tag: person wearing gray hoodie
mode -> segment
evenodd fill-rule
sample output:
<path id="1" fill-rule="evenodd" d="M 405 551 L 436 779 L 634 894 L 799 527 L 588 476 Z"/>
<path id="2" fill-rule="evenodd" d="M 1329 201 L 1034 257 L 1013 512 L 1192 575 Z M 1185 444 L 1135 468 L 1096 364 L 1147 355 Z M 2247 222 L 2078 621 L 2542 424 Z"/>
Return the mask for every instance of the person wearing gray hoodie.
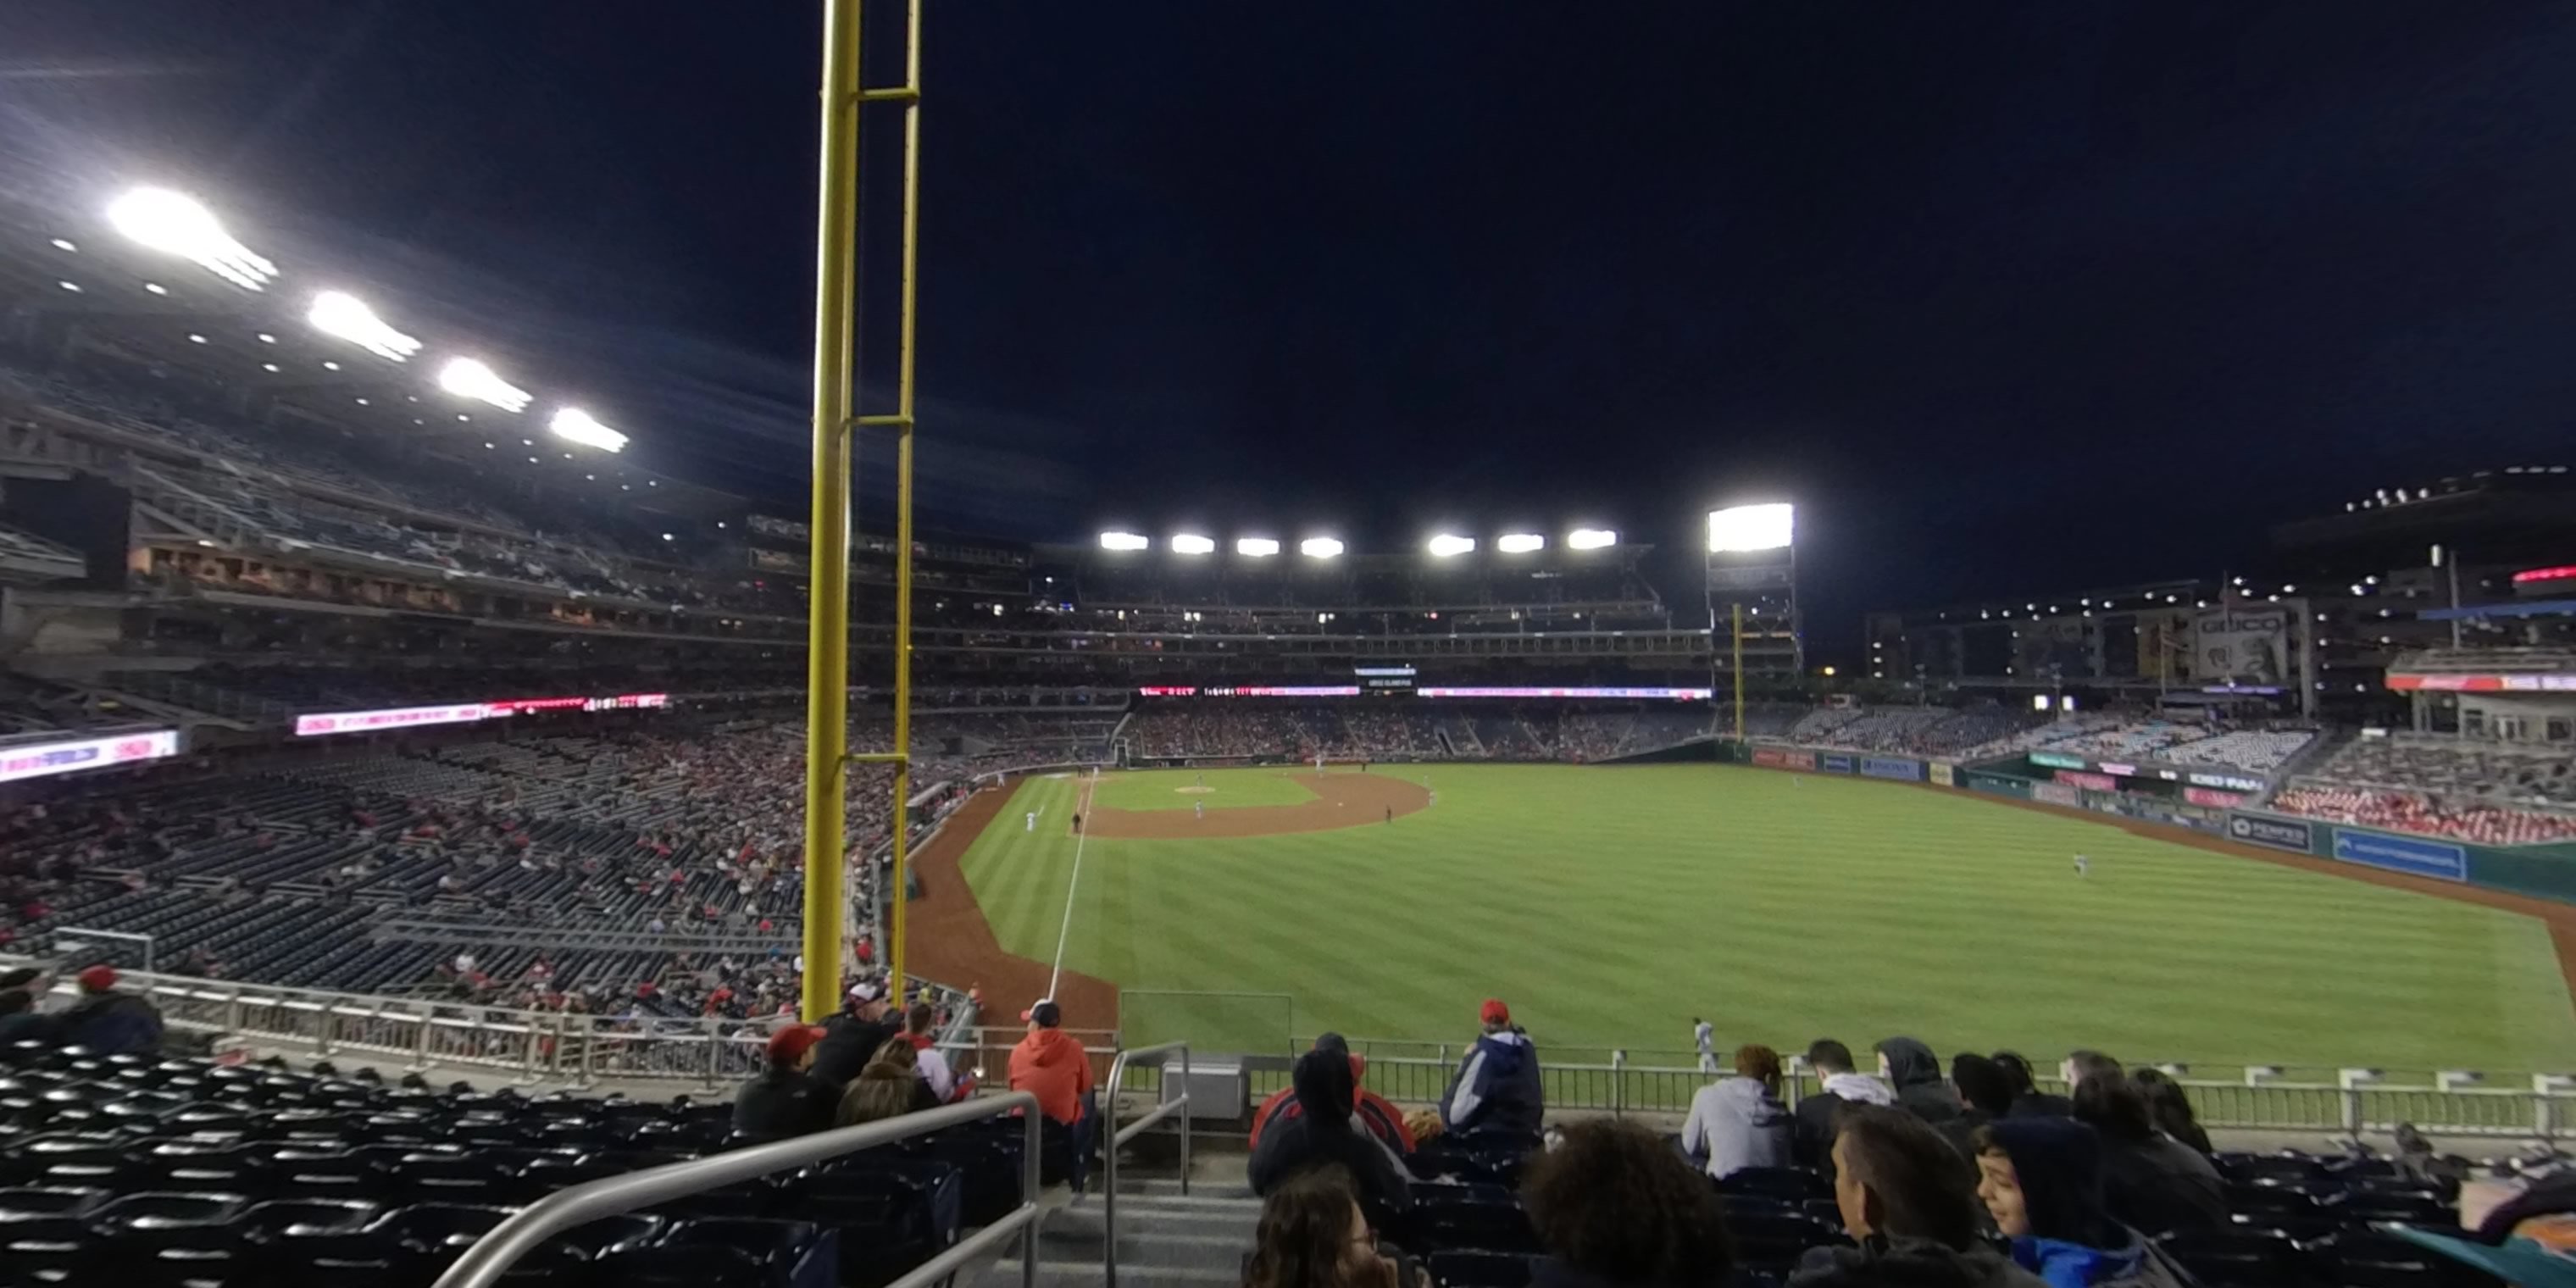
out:
<path id="1" fill-rule="evenodd" d="M 1715 1179 L 1749 1167 L 1784 1167 L 1792 1164 L 1792 1117 L 1778 1098 L 1782 1074 L 1779 1054 L 1769 1047 L 1755 1044 L 1738 1048 L 1733 1058 L 1737 1076 L 1714 1082 L 1696 1092 L 1681 1136 L 1682 1151 L 1696 1159 L 1704 1159 L 1706 1172 Z"/>

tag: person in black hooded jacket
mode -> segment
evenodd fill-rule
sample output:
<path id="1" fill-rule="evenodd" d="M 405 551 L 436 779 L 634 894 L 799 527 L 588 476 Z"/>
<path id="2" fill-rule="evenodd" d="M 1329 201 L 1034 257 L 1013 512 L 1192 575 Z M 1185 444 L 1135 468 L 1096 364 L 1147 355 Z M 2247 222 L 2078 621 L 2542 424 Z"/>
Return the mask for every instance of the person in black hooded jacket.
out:
<path id="1" fill-rule="evenodd" d="M 1882 1078 L 1894 1089 L 1897 1104 L 1927 1122 L 1938 1126 L 1960 1116 L 1961 1108 L 1958 1098 L 1948 1086 L 1937 1058 L 1927 1045 L 1910 1037 L 1890 1037 L 1877 1044 Z"/>
<path id="2" fill-rule="evenodd" d="M 1410 1184 L 1392 1153 L 1353 1119 L 1356 1111 L 1356 1086 L 1348 1057 L 1338 1051 L 1312 1050 L 1299 1057 L 1292 1069 L 1292 1085 L 1300 1113 L 1271 1120 L 1249 1160 L 1248 1175 L 1255 1193 L 1264 1197 L 1289 1180 L 1315 1167 L 1336 1163 L 1349 1173 L 1370 1223 L 1382 1229 L 1411 1208 Z"/>

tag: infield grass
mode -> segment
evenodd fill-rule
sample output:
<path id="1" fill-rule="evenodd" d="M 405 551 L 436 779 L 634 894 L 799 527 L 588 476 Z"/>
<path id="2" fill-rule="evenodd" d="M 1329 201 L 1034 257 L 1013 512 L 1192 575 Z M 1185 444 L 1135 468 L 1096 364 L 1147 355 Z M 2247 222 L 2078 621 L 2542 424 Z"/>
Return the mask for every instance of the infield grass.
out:
<path id="1" fill-rule="evenodd" d="M 1190 809 L 1198 802 L 1210 809 L 1245 806 L 1296 806 L 1316 799 L 1313 793 L 1295 781 L 1296 767 L 1190 770 L 1103 774 L 1094 795 L 1094 807 L 1134 810 Z"/>
<path id="2" fill-rule="evenodd" d="M 1064 965 L 1130 988 L 1288 993 L 1293 1033 L 1456 1042 L 1471 1039 L 1479 999 L 1501 996 L 1547 1051 L 1627 1047 L 1638 1062 L 1687 1050 L 1692 1017 L 1707 1016 L 1724 1045 L 1761 1040 L 1787 1051 L 1832 1035 L 1860 1049 L 1882 1036 L 1912 1034 L 1942 1051 L 2010 1047 L 2045 1056 L 2088 1045 L 2133 1060 L 2184 1060 L 2204 1070 L 2250 1063 L 2519 1072 L 2576 1068 L 2576 1018 L 2544 924 L 2531 917 L 2143 838 L 2113 826 L 1925 788 L 1711 765 L 1617 767 L 1442 765 L 1372 769 L 1432 781 L 1438 804 L 1389 825 L 1239 839 L 1087 841 Z M 1005 948 L 1043 962 L 1054 957 L 1075 844 L 1064 828 L 1079 780 L 1031 779 L 964 859 L 965 872 Z M 1100 804 L 1259 804 L 1233 771 L 1206 771 L 1211 795 L 1174 794 L 1196 770 L 1103 775 Z M 1046 810 L 1034 834 L 1017 825 L 1026 809 Z M 2076 852 L 2092 857 L 2089 880 L 2071 871 Z"/>

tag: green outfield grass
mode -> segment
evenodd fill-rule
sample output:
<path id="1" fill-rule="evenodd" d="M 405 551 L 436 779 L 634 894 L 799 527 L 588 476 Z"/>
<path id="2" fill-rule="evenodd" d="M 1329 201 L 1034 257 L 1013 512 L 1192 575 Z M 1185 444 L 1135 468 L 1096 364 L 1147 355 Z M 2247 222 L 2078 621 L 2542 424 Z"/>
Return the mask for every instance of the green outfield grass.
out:
<path id="1" fill-rule="evenodd" d="M 1434 776 L 1439 804 L 1388 826 L 1244 839 L 1087 841 L 1064 964 L 1131 988 L 1289 993 L 1293 1032 L 1454 1041 L 1472 1036 L 1478 999 L 1500 995 L 1544 1046 L 1686 1049 L 1692 1016 L 1708 1016 L 1726 1043 L 1759 1040 L 1787 1049 L 1828 1034 L 1855 1045 L 1908 1033 L 1942 1050 L 2095 1046 L 2130 1059 L 2179 1059 L 2210 1068 L 2251 1062 L 2528 1071 L 2576 1068 L 2576 1018 L 2544 925 L 2533 918 L 2138 837 L 2116 827 L 1930 789 L 1710 765 L 1587 767 L 1445 765 L 1372 771 Z M 965 871 L 1005 947 L 1041 961 L 1054 958 L 1075 843 L 1061 827 L 994 826 L 965 856 Z M 1194 771 L 1104 775 L 1100 801 L 1245 803 L 1234 772 L 1208 771 L 1209 797 L 1172 794 Z M 1034 808 L 1059 821 L 1072 809 L 1076 780 L 1026 781 L 1003 818 Z M 2094 860 L 2089 881 L 2071 872 L 2075 852 Z M 1247 1001 L 1233 1014 L 1275 1014 Z"/>
<path id="2" fill-rule="evenodd" d="M 1314 799 L 1314 794 L 1294 780 L 1295 770 L 1287 768 L 1246 768 L 1111 774 L 1103 775 L 1094 798 L 1094 806 L 1127 810 L 1188 809 L 1201 801 L 1211 810 L 1228 806 L 1299 806 Z M 1205 792 L 1185 790 L 1204 785 Z"/>

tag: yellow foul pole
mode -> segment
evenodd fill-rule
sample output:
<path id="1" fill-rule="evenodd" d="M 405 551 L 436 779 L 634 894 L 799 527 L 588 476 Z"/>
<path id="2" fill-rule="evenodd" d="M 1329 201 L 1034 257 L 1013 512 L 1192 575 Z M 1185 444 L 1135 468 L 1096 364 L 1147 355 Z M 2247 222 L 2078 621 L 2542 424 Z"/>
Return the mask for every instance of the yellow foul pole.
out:
<path id="1" fill-rule="evenodd" d="M 904 111 L 904 152 L 901 234 L 900 312 L 896 426 L 898 478 L 893 730 L 895 761 L 891 871 L 887 889 L 888 959 L 891 980 L 899 992 L 907 981 L 907 931 L 908 827 L 905 818 L 911 783 L 909 774 L 914 522 L 913 466 L 915 413 L 916 280 L 920 166 L 921 0 L 908 3 L 906 70 L 904 86 L 893 95 Z"/>
<path id="2" fill-rule="evenodd" d="M 802 1009 L 808 1020 L 820 1020 L 838 1009 L 843 945 L 849 598 L 849 494 L 851 485 L 856 309 L 861 0 L 823 0 L 824 14 L 815 341 L 805 809 Z"/>
<path id="3" fill-rule="evenodd" d="M 1741 602 L 1732 605 L 1733 671 L 1733 698 L 1735 738 L 1740 745 L 1745 739 L 1745 688 L 1743 664 L 1743 612 Z"/>

